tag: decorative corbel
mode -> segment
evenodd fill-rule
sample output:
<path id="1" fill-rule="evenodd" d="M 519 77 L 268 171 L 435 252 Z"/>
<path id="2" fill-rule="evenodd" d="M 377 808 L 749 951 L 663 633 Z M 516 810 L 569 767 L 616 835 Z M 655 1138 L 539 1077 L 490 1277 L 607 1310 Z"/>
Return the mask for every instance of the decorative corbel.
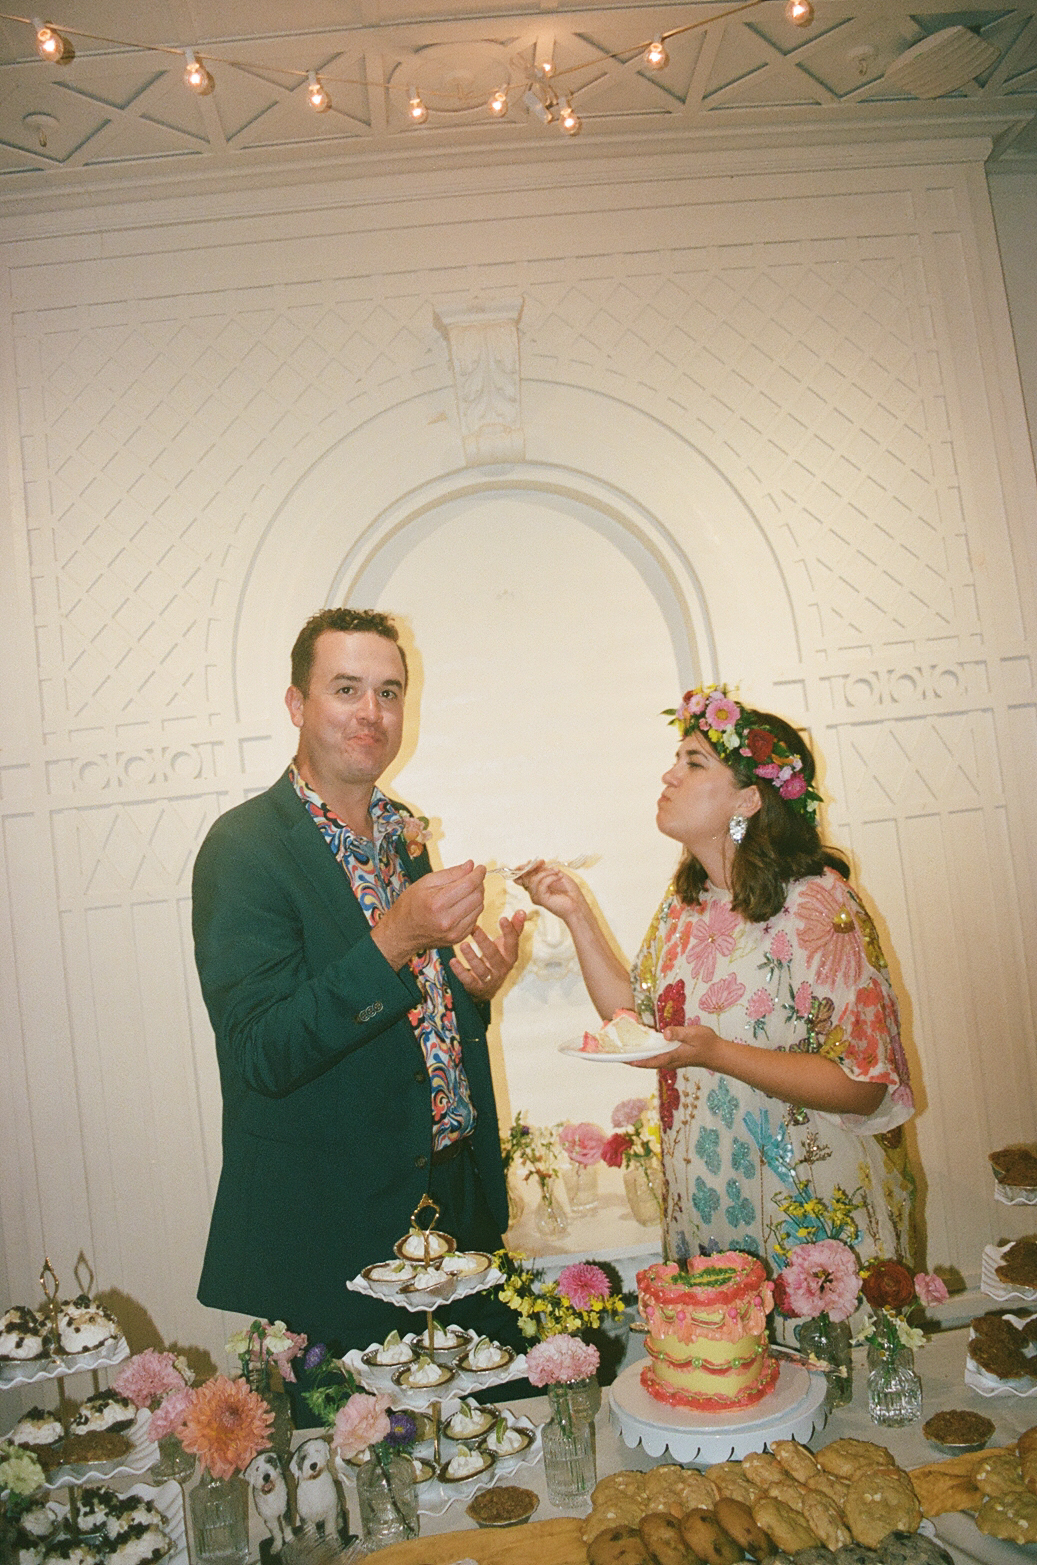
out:
<path id="1" fill-rule="evenodd" d="M 524 459 L 525 444 L 521 418 L 519 349 L 517 327 L 522 308 L 521 298 L 492 305 L 437 310 L 436 323 L 449 345 L 466 465 L 515 463 Z"/>

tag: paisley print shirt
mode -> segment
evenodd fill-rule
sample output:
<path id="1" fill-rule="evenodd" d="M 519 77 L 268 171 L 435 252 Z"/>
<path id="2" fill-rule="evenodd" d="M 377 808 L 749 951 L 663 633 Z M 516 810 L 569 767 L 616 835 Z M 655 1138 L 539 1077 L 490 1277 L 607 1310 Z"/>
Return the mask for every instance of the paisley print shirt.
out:
<path id="1" fill-rule="evenodd" d="M 421 1047 L 429 1077 L 433 1120 L 433 1149 L 437 1151 L 472 1132 L 475 1120 L 448 980 L 438 950 L 432 949 L 411 958 L 410 965 L 423 999 L 407 1016 Z M 374 832 L 373 842 L 355 834 L 301 778 L 293 763 L 288 773 L 293 786 L 348 877 L 352 890 L 371 927 L 410 884 L 402 863 L 404 817 L 378 788 L 374 789 L 370 809 Z"/>

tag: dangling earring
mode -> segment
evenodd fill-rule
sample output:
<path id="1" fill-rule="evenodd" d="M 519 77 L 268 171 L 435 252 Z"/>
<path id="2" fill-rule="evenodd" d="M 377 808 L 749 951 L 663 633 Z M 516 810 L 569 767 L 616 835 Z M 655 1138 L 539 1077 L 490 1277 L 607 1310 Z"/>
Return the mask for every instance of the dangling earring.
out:
<path id="1" fill-rule="evenodd" d="M 746 834 L 748 823 L 747 818 L 739 814 L 736 814 L 729 819 L 728 829 L 731 840 L 737 845 L 742 842 Z"/>

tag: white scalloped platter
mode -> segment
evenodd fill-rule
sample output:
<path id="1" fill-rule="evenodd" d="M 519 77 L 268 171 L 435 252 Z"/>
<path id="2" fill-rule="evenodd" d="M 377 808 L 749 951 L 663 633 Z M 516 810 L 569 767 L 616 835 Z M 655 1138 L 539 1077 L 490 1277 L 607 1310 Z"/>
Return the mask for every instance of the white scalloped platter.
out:
<path id="1" fill-rule="evenodd" d="M 1019 1284 L 1006 1284 L 996 1276 L 996 1269 L 1010 1245 L 999 1247 L 992 1245 L 986 1245 L 982 1253 L 981 1276 L 981 1290 L 984 1294 L 1001 1302 L 1011 1299 L 1020 1299 L 1030 1301 L 1037 1301 L 1037 1287 L 1029 1287 Z"/>
<path id="2" fill-rule="evenodd" d="M 83 1372 L 118 1363 L 130 1355 L 126 1338 L 120 1335 L 95 1349 L 76 1354 L 68 1354 L 32 1360 L 5 1360 L 0 1363 L 0 1390 Z"/>
<path id="3" fill-rule="evenodd" d="M 457 1277 L 455 1289 L 451 1290 L 448 1301 L 439 1294 L 430 1292 L 404 1294 L 399 1291 L 389 1294 L 374 1287 L 360 1274 L 347 1282 L 347 1288 L 363 1295 L 396 1305 L 414 1313 L 424 1313 L 430 1309 L 437 1309 L 445 1302 L 455 1302 L 468 1296 L 498 1286 L 505 1281 L 504 1274 L 492 1265 L 489 1270 L 474 1275 Z"/>
<path id="4" fill-rule="evenodd" d="M 60 1466 L 47 1475 L 44 1486 L 49 1492 L 94 1479 L 107 1481 L 122 1476 L 144 1474 L 159 1458 L 158 1446 L 146 1436 L 150 1421 L 150 1412 L 141 1409 L 127 1435 L 131 1449 L 121 1457 Z"/>
<path id="5" fill-rule="evenodd" d="M 1034 1373 L 1032 1377 L 1004 1380 L 990 1374 L 977 1365 L 967 1352 L 964 1379 L 966 1386 L 985 1397 L 1013 1395 L 1023 1397 L 1037 1396 L 1037 1348 L 1028 1356 L 1032 1359 Z M 1004 1318 L 1013 1325 L 1020 1327 L 1029 1318 L 1006 1314 Z M 970 1344 L 976 1334 L 970 1330 L 969 1339 Z"/>
<path id="6" fill-rule="evenodd" d="M 526 1359 L 522 1354 L 501 1370 L 477 1373 L 458 1370 L 446 1386 L 413 1389 L 397 1386 L 392 1379 L 394 1366 L 371 1366 L 363 1364 L 361 1351 L 351 1349 L 340 1362 L 355 1375 L 360 1382 L 378 1392 L 388 1392 L 393 1396 L 393 1406 L 422 1411 L 442 1394 L 458 1401 L 480 1391 L 524 1377 L 526 1372 Z"/>
<path id="7" fill-rule="evenodd" d="M 1001 1204 L 1012 1205 L 1037 1205 L 1037 1187 L 1020 1187 L 1003 1185 L 995 1180 L 995 1200 Z"/>

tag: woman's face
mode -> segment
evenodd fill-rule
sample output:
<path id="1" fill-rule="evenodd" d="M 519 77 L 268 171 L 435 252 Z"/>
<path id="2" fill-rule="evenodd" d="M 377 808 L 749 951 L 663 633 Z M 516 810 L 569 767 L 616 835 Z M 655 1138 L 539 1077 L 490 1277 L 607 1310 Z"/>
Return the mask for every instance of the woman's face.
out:
<path id="1" fill-rule="evenodd" d="M 662 776 L 664 787 L 657 806 L 657 824 L 660 831 L 692 851 L 701 860 L 719 842 L 729 841 L 728 826 L 733 815 L 740 814 L 748 818 L 759 809 L 760 801 L 756 786 L 742 788 L 731 769 L 721 761 L 704 737 L 695 733 L 680 743 L 674 765 Z"/>

